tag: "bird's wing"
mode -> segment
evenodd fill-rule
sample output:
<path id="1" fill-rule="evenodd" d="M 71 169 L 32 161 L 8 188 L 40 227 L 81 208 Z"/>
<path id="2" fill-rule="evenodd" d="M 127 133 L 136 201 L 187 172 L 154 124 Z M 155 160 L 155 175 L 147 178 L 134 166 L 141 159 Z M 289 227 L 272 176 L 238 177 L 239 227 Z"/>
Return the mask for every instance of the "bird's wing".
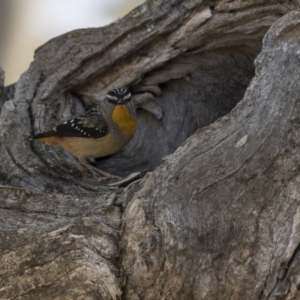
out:
<path id="1" fill-rule="evenodd" d="M 97 107 L 91 109 L 84 114 L 65 122 L 61 124 L 49 131 L 38 134 L 32 137 L 36 139 L 53 136 L 70 137 L 75 137 L 96 138 L 100 138 L 105 136 L 108 132 L 108 128 L 107 123 L 103 117 L 103 116 L 98 113 Z"/>

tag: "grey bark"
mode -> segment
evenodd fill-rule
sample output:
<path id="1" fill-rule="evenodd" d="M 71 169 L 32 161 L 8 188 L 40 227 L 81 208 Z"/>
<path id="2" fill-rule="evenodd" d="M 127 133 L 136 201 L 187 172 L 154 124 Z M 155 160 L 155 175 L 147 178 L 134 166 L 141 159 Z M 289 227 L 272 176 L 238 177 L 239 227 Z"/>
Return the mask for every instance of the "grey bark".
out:
<path id="1" fill-rule="evenodd" d="M 53 39 L 36 51 L 34 62 L 13 88 L 5 88 L 2 94 L 0 122 L 0 179 L 2 186 L 0 190 L 0 299 L 285 299 L 299 299 L 300 270 L 299 150 L 300 76 L 300 13 L 292 10 L 297 6 L 289 1 L 148 1 L 114 24 L 103 28 L 77 30 Z M 61 149 L 29 141 L 28 135 L 50 128 L 96 104 L 109 89 L 118 86 L 129 86 L 133 92 L 139 119 L 139 128 L 133 140 L 121 153 L 97 162 L 101 168 L 124 176 L 136 171 L 142 172 L 143 178 L 125 187 L 111 187 L 81 173 L 79 164 Z"/>

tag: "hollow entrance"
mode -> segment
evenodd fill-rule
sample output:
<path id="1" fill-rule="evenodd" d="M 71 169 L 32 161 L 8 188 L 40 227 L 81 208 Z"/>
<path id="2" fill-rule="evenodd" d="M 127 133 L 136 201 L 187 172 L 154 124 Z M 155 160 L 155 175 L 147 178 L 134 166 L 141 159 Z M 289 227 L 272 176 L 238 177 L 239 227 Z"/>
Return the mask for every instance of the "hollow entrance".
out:
<path id="1" fill-rule="evenodd" d="M 137 110 L 139 122 L 138 129 L 132 141 L 120 152 L 108 158 L 97 159 L 97 164 L 99 168 L 117 175 L 124 176 L 137 171 L 144 173 L 152 170 L 159 165 L 163 157 L 173 152 L 190 136 L 199 128 L 209 125 L 219 118 L 229 113 L 243 97 L 246 89 L 255 73 L 254 59 L 258 53 L 250 53 L 243 49 L 235 49 L 235 51 L 221 50 L 209 54 L 187 53 L 169 62 L 161 68 L 150 73 L 145 77 L 157 77 L 158 83 L 162 91 L 161 95 L 155 98 L 162 104 L 164 113 L 162 120 L 158 121 L 154 116 L 142 110 Z M 161 77 L 163 82 L 159 82 Z"/>

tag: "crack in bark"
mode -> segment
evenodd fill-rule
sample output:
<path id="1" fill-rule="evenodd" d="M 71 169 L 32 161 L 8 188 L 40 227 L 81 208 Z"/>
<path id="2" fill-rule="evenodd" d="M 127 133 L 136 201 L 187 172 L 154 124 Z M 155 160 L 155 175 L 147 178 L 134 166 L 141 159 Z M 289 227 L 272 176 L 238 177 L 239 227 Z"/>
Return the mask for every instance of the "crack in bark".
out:
<path id="1" fill-rule="evenodd" d="M 53 280 L 51 286 L 53 283 L 53 286 L 55 282 L 57 282 L 70 273 L 77 269 L 82 267 L 83 265 L 84 267 L 84 264 L 80 264 L 82 265 L 79 265 L 69 270 L 61 276 L 55 280 L 54 281 Z M 21 294 L 18 295 L 13 298 L 12 299 L 12 300 L 17 299 L 17 298 L 28 294 L 37 288 L 35 287 L 31 289 L 28 292 Z"/>
<path id="2" fill-rule="evenodd" d="M 51 259 L 46 261 L 43 263 L 35 263 L 31 265 L 31 266 L 27 268 L 23 268 L 22 270 L 18 269 L 17 271 L 3 277 L 0 281 L 0 283 L 7 279 L 8 278 L 18 274 L 19 274 L 21 270 L 23 274 L 25 272 L 28 270 L 33 269 L 37 267 L 42 267 L 47 265 L 62 257 L 64 255 L 71 252 L 77 252 L 75 251 L 83 252 L 85 248 L 86 249 L 90 251 L 96 255 L 100 260 L 102 259 L 110 268 L 110 270 L 112 270 L 120 272 L 119 266 L 118 266 L 113 263 L 112 262 L 110 258 L 106 257 L 105 256 L 104 254 L 99 251 L 94 251 L 93 248 L 95 247 L 91 248 L 87 245 L 89 244 L 83 242 L 83 249 L 82 247 L 74 248 L 63 251 L 59 253 Z M 69 244 L 75 243 L 78 241 L 76 239 L 72 240 L 71 238 L 70 242 L 72 242 Z M 85 241 L 88 242 L 88 238 L 87 240 L 85 236 L 84 238 Z M 119 274 L 115 274 L 115 275 L 119 277 L 120 276 Z M 74 234 L 71 231 L 70 234 Z M 24 245 L 21 247 L 25 247 Z"/>
<path id="3" fill-rule="evenodd" d="M 19 163 L 17 161 L 10 151 L 11 150 L 8 150 L 7 146 L 4 146 L 4 148 L 9 156 L 11 160 L 15 166 L 26 174 L 30 174 L 30 172 L 29 172 Z"/>
<path id="4" fill-rule="evenodd" d="M 48 264 L 56 260 L 56 259 L 69 252 L 80 250 L 83 250 L 80 248 L 76 248 L 74 249 L 70 249 L 59 253 L 57 256 L 53 257 L 54 258 L 43 263 L 38 264 L 38 263 L 31 266 L 27 268 L 25 268 L 21 270 L 23 273 L 28 270 L 33 269 L 36 267 L 46 266 Z M 18 274 L 19 272 L 20 274 L 20 270 L 17 270 L 17 271 L 8 275 L 7 275 L 0 280 L 0 283 L 4 281 L 6 279 L 13 276 Z M 28 244 L 21 246 L 24 247 L 28 245 Z"/>
<path id="5" fill-rule="evenodd" d="M 276 282 L 274 285 L 274 286 L 270 292 L 266 297 L 265 299 L 270 299 L 273 295 L 273 294 L 280 284 L 284 282 L 286 279 L 288 282 L 288 277 L 287 279 L 288 273 L 289 271 L 292 266 L 293 262 L 295 261 L 297 256 L 300 252 L 300 242 L 299 242 L 295 249 L 286 265 L 285 270 L 285 271 L 282 277 L 278 277 L 276 278 Z M 262 290 L 260 300 L 264 296 L 263 293 L 264 290 Z M 267 278 L 265 282 L 266 284 L 267 280 Z"/>

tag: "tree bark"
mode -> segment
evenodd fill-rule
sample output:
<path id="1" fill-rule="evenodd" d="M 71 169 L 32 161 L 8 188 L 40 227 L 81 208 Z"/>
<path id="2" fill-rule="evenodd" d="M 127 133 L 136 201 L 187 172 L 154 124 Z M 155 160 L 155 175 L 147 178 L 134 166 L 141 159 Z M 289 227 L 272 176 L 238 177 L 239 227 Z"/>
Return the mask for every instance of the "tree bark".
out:
<path id="1" fill-rule="evenodd" d="M 0 137 L 0 217 L 0 299 L 300 299 L 300 215 L 299 160 L 300 97 L 300 14 L 294 1 L 264 1 L 260 0 L 238 1 L 188 1 L 172 0 L 163 2 L 148 1 L 114 24 L 101 28 L 76 30 L 51 40 L 36 51 L 34 60 L 29 69 L 14 86 L 3 89 L 1 96 Z M 102 169 L 124 176 L 136 171 L 142 172 L 143 178 L 130 184 L 105 185 L 93 178 L 81 174 L 79 164 L 62 149 L 27 140 L 28 136 L 56 125 L 82 112 L 99 101 L 110 88 L 128 86 L 133 92 L 139 120 L 138 131 L 129 145 L 118 154 L 97 161 Z"/>

